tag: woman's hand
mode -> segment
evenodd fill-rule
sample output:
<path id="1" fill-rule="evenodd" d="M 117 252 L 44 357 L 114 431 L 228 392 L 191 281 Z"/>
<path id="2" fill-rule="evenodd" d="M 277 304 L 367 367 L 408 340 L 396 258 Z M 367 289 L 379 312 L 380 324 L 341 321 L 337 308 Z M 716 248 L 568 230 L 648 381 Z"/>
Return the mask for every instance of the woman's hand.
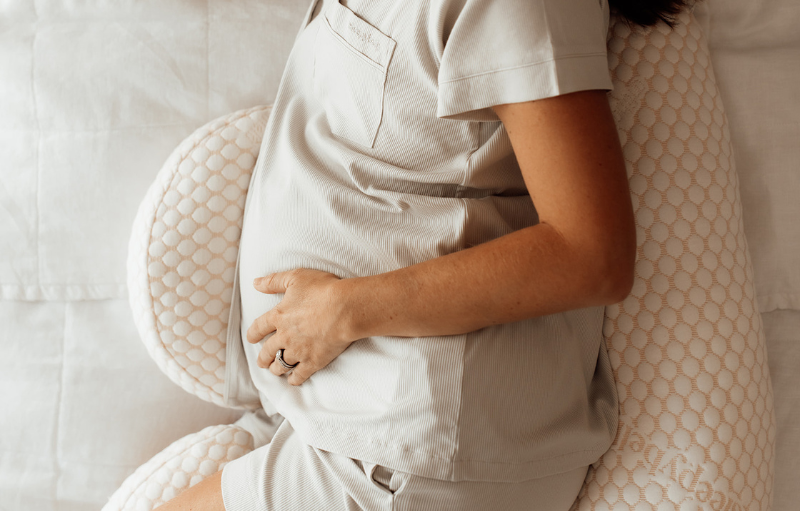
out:
<path id="1" fill-rule="evenodd" d="M 326 366 L 356 340 L 348 331 L 346 317 L 349 312 L 346 297 L 339 276 L 318 270 L 299 268 L 293 270 L 275 273 L 254 280 L 255 289 L 264 293 L 286 293 L 278 305 L 256 319 L 247 331 L 247 340 L 251 343 L 260 342 L 268 333 L 276 332 L 263 345 L 257 361 L 259 367 L 267 368 L 278 377 L 291 370 L 288 382 L 293 385 L 300 385 L 314 373 Z M 285 348 L 283 359 L 289 365 L 299 363 L 294 369 L 286 369 L 275 358 L 277 351 Z"/>

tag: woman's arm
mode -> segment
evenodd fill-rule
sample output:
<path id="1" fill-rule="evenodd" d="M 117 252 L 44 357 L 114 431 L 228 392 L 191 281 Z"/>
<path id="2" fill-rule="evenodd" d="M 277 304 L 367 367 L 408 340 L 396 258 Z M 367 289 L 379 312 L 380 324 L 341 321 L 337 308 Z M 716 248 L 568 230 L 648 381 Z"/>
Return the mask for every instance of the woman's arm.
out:
<path id="1" fill-rule="evenodd" d="M 530 102 L 501 105 L 493 108 L 506 128 L 526 184 L 538 212 L 540 223 L 460 251 L 379 275 L 342 279 L 331 273 L 302 268 L 271 274 L 254 282 L 255 289 L 264 293 L 286 293 L 278 305 L 260 316 L 248 327 L 247 340 L 254 344 L 274 332 L 262 345 L 257 364 L 280 377 L 288 371 L 275 358 L 279 349 L 285 349 L 284 362 L 298 365 L 287 380 L 291 385 L 299 385 L 342 353 L 354 341 L 371 336 L 425 337 L 461 334 L 485 327 L 569 310 L 621 302 L 633 286 L 636 249 L 636 232 L 626 170 L 613 117 L 605 91 L 584 91 Z"/>
<path id="2" fill-rule="evenodd" d="M 324 307 L 311 306 L 301 314 L 307 321 L 311 311 L 334 309 L 346 317 L 344 343 L 325 359 L 326 363 L 354 340 L 375 335 L 408 336 L 430 336 L 460 334 L 488 326 L 585 307 L 615 303 L 625 299 L 633 286 L 636 249 L 635 225 L 626 171 L 614 122 L 605 91 L 584 91 L 531 102 L 502 105 L 493 108 L 506 128 L 525 181 L 539 215 L 540 223 L 470 248 L 390 272 L 367 277 L 345 279 L 312 270 L 294 274 L 307 285 L 317 282 L 321 289 L 337 289 L 340 295 L 329 297 L 311 291 L 308 296 L 325 303 Z M 219 472 L 159 508 L 165 511 L 223 511 Z M 291 284 L 292 272 L 281 272 L 278 278 L 255 286 L 263 292 L 282 292 Z M 251 343 L 260 340 L 274 325 L 256 322 L 247 334 Z M 271 365 L 275 347 L 268 347 L 266 357 Z M 310 371 L 290 383 L 299 384 L 310 376 Z M 277 375 L 286 372 L 272 364 Z"/>
<path id="3" fill-rule="evenodd" d="M 403 336 L 430 336 L 460 334 L 488 326 L 569 310 L 620 302 L 632 291 L 636 250 L 636 230 L 626 170 L 614 120 L 605 91 L 589 90 L 540 100 L 493 107 L 508 133 L 525 182 L 538 213 L 540 223 L 460 251 L 386 273 L 340 281 L 351 313 L 348 323 L 352 339 L 378 335 Z"/>

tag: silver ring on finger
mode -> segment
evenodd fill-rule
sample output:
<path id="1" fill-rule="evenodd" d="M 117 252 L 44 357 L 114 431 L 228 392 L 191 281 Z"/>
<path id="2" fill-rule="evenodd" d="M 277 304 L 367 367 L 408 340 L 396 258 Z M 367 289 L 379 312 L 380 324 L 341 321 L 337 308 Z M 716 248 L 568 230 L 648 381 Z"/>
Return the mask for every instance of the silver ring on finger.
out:
<path id="1" fill-rule="evenodd" d="M 291 365 L 286 362 L 283 358 L 284 349 L 282 348 L 277 351 L 276 355 L 276 359 L 283 367 L 287 369 L 291 369 L 295 367 L 300 363 L 298 362 L 296 363 Z"/>

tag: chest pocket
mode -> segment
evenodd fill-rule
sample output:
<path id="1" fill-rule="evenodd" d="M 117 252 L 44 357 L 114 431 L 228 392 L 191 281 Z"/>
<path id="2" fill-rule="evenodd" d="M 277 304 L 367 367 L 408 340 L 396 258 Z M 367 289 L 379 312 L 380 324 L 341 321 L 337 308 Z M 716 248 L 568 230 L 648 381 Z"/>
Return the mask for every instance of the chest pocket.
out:
<path id="1" fill-rule="evenodd" d="M 388 67 L 396 45 L 395 41 L 359 17 L 336 0 L 323 7 L 321 23 L 315 42 L 314 53 L 314 91 L 324 108 L 332 133 L 359 144 L 372 148 L 383 116 L 384 91 Z"/>

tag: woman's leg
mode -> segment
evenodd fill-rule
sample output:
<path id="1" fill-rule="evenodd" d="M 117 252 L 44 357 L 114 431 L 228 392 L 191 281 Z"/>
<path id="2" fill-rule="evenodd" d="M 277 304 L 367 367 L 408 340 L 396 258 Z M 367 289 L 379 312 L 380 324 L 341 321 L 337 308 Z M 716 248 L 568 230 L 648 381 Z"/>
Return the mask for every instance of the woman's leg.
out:
<path id="1" fill-rule="evenodd" d="M 215 474 L 213 474 L 157 508 L 160 511 L 225 511 L 221 490 L 221 483 L 222 469 Z"/>

